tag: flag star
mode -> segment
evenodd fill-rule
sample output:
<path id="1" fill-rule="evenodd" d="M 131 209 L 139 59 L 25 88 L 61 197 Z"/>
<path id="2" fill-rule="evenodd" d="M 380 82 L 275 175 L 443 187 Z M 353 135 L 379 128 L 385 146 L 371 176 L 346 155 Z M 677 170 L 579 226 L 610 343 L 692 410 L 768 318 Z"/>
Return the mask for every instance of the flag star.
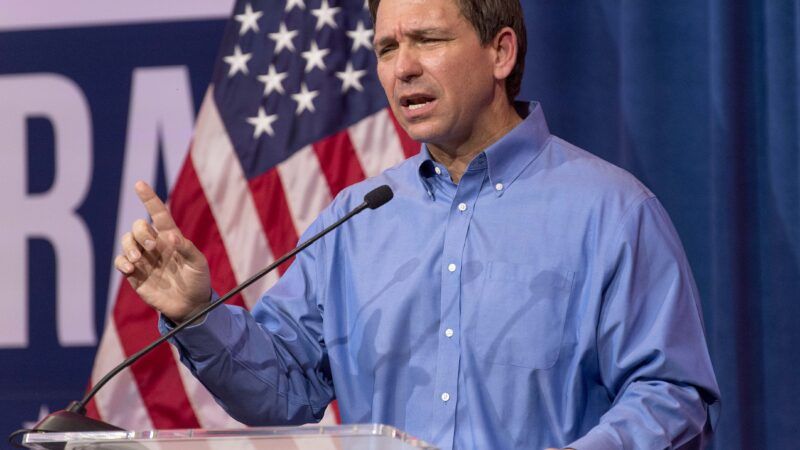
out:
<path id="1" fill-rule="evenodd" d="M 324 71 L 326 68 L 323 58 L 330 53 L 330 49 L 319 49 L 316 42 L 312 40 L 311 46 L 309 50 L 301 53 L 302 57 L 306 60 L 305 72 L 308 73 L 312 71 L 316 67 Z"/>
<path id="2" fill-rule="evenodd" d="M 281 94 L 285 94 L 282 82 L 288 76 L 288 72 L 278 73 L 273 65 L 269 65 L 268 74 L 260 75 L 256 78 L 265 85 L 264 90 L 264 97 L 269 96 L 272 92 L 276 91 Z"/>
<path id="3" fill-rule="evenodd" d="M 258 113 L 256 117 L 246 118 L 247 122 L 254 126 L 253 138 L 257 139 L 264 133 L 268 134 L 270 137 L 275 135 L 272 125 L 278 118 L 278 114 L 267 115 L 263 107 L 259 107 Z"/>
<path id="4" fill-rule="evenodd" d="M 269 33 L 269 38 L 275 41 L 276 44 L 274 53 L 277 54 L 281 52 L 284 48 L 288 48 L 292 52 L 296 51 L 293 40 L 298 34 L 297 30 L 289 31 L 284 23 L 281 23 L 279 27 L 279 31 L 274 33 Z"/>
<path id="5" fill-rule="evenodd" d="M 242 53 L 240 48 L 237 44 L 234 50 L 234 54 L 223 57 L 224 61 L 230 65 L 228 77 L 231 77 L 240 71 L 246 75 L 249 74 L 247 63 L 252 57 L 252 54 L 249 53 L 245 54 Z"/>
<path id="6" fill-rule="evenodd" d="M 319 9 L 312 10 L 311 13 L 313 15 L 317 18 L 316 31 L 321 30 L 325 25 L 329 25 L 332 28 L 338 28 L 334 18 L 334 15 L 340 11 L 341 7 L 335 7 L 331 8 L 328 3 L 328 0 L 322 0 L 322 4 L 321 4 Z"/>
<path id="7" fill-rule="evenodd" d="M 346 33 L 353 41 L 352 51 L 354 52 L 362 46 L 370 50 L 372 49 L 372 39 L 374 32 L 373 30 L 365 27 L 362 21 L 359 21 L 355 30 L 347 31 Z"/>
<path id="8" fill-rule="evenodd" d="M 285 8 L 285 12 L 290 12 L 295 6 L 299 8 L 300 9 L 305 9 L 305 5 L 304 0 L 288 0 Z"/>
<path id="9" fill-rule="evenodd" d="M 296 115 L 300 115 L 306 110 L 311 112 L 315 112 L 315 109 L 313 101 L 319 94 L 319 91 L 308 91 L 306 84 L 302 83 L 300 92 L 296 94 L 292 94 L 292 99 L 297 102 Z"/>
<path id="10" fill-rule="evenodd" d="M 354 70 L 351 62 L 348 62 L 345 71 L 341 72 L 336 72 L 336 77 L 342 80 L 342 93 L 346 93 L 351 87 L 359 91 L 363 91 L 363 87 L 360 80 L 367 72 L 366 70 Z"/>
<path id="11" fill-rule="evenodd" d="M 257 21 L 263 14 L 263 12 L 254 12 L 249 2 L 245 7 L 245 12 L 242 14 L 235 15 L 235 20 L 241 23 L 239 34 L 241 36 L 245 34 L 248 30 L 252 30 L 257 34 L 260 30 Z"/>

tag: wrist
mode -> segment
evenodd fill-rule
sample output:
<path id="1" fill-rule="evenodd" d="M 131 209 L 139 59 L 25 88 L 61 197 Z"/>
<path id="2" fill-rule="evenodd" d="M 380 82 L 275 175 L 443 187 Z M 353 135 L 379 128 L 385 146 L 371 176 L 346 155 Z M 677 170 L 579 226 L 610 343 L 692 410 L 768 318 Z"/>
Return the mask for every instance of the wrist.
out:
<path id="1" fill-rule="evenodd" d="M 214 298 L 214 291 L 209 287 L 207 295 L 202 300 L 192 301 L 193 308 L 179 317 L 174 317 L 170 318 L 176 323 L 181 324 L 192 319 L 195 324 L 201 322 L 202 316 L 194 317 L 211 304 Z"/>

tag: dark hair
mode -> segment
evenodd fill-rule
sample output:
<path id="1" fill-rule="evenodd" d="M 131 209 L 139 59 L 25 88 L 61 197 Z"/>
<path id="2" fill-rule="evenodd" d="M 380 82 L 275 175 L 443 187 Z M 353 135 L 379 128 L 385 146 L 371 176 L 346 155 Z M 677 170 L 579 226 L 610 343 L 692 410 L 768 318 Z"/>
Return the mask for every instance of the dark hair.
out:
<path id="1" fill-rule="evenodd" d="M 519 94 L 524 70 L 525 57 L 527 46 L 526 30 L 520 0 L 454 0 L 459 7 L 461 13 L 472 25 L 476 31 L 483 45 L 490 43 L 501 29 L 506 26 L 513 29 L 517 37 L 518 47 L 517 58 L 514 68 L 506 79 L 506 91 L 510 103 Z M 381 0 L 369 0 L 369 9 L 374 23 L 377 14 L 377 10 Z"/>

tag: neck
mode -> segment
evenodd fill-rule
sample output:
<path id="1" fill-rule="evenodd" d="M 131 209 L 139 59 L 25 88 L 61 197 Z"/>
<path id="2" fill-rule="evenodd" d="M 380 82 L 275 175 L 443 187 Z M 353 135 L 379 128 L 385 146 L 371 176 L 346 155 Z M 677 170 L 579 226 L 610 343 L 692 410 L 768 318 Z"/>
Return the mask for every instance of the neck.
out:
<path id="1" fill-rule="evenodd" d="M 506 102 L 503 108 L 491 108 L 493 113 L 483 116 L 489 118 L 490 123 L 477 127 L 467 139 L 455 144 L 438 144 L 428 143 L 427 146 L 433 159 L 442 164 L 447 168 L 453 182 L 457 184 L 460 180 L 470 163 L 475 157 L 518 125 L 522 120 L 512 105 Z"/>

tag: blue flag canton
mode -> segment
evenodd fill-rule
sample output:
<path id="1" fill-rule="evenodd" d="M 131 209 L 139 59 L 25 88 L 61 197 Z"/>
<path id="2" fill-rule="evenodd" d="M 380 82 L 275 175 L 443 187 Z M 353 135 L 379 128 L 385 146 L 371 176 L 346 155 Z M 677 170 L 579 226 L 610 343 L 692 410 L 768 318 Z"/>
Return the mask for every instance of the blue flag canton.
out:
<path id="1" fill-rule="evenodd" d="M 365 0 L 342 1 L 334 0 L 250 0 L 237 2 L 233 17 L 227 26 L 213 80 L 216 105 L 248 179 L 258 176 L 286 159 L 298 150 L 335 133 L 386 107 L 387 103 L 375 71 L 376 59 L 372 44 L 373 37 L 372 22 Z"/>

